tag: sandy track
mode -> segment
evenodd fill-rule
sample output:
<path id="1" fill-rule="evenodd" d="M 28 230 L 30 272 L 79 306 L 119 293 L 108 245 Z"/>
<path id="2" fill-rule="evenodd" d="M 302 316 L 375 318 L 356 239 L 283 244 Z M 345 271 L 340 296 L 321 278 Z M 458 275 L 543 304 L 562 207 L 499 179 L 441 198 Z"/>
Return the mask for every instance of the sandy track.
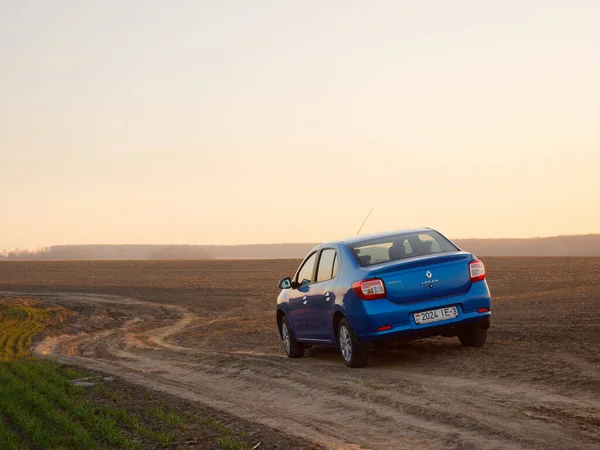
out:
<path id="1" fill-rule="evenodd" d="M 81 314 L 62 334 L 49 336 L 37 345 L 36 352 L 40 355 L 122 376 L 126 380 L 215 407 L 330 448 L 417 449 L 473 448 L 482 449 L 535 449 L 539 448 L 598 449 L 600 445 L 600 376 L 595 360 L 590 362 L 567 351 L 545 349 L 524 354 L 500 339 L 483 349 L 464 349 L 453 339 L 431 339 L 374 355 L 370 366 L 361 370 L 347 370 L 334 350 L 317 349 L 307 358 L 289 361 L 278 348 L 249 346 L 241 342 L 237 351 L 235 341 L 245 334 L 223 333 L 217 338 L 212 334 L 192 339 L 198 330 L 213 329 L 229 322 L 228 316 L 205 316 L 186 306 L 161 304 L 117 296 L 70 293 L 21 293 L 44 302 L 63 306 Z M 550 359 L 555 369 L 550 379 L 539 371 Z M 510 370 L 524 364 L 523 355 L 531 355 L 531 367 L 519 367 L 518 373 L 511 374 Z M 571 367 L 573 372 L 561 377 L 562 369 Z"/>

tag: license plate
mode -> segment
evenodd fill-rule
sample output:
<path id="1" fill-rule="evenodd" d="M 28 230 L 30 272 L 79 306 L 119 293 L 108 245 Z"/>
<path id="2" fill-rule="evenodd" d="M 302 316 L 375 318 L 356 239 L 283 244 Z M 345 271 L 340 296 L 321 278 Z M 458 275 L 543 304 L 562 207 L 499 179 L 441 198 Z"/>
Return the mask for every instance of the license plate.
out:
<path id="1" fill-rule="evenodd" d="M 441 321 L 457 317 L 458 313 L 457 307 L 453 306 L 439 309 L 426 311 L 414 314 L 414 319 L 417 324 L 422 324 L 434 322 Z"/>

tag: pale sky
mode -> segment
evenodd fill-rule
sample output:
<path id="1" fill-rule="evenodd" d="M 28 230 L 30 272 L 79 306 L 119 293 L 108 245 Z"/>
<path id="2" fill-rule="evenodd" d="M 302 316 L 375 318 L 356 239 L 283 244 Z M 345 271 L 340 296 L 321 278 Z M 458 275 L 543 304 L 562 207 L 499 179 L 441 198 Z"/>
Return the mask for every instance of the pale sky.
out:
<path id="1" fill-rule="evenodd" d="M 362 232 L 431 225 L 451 237 L 521 237 L 600 232 L 600 1 L 458 1 L 356 1 L 342 0 L 164 1 L 0 0 L 0 249 L 65 244 L 221 244 L 325 241 L 354 234 L 371 207 L 375 209 Z"/>

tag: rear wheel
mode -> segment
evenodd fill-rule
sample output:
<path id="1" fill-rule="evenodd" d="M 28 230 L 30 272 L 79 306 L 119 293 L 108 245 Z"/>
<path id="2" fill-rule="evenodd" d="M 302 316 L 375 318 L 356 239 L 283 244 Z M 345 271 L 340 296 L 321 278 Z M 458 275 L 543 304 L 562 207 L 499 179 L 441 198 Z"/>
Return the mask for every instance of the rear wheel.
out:
<path id="1" fill-rule="evenodd" d="M 348 367 L 359 368 L 363 367 L 367 364 L 368 358 L 368 351 L 367 346 L 359 342 L 348 322 L 346 319 L 342 319 L 339 324 L 338 333 L 338 339 L 342 356 L 345 363 Z"/>
<path id="2" fill-rule="evenodd" d="M 471 326 L 458 333 L 459 340 L 463 346 L 480 347 L 484 345 L 486 341 L 487 335 L 487 329 L 482 328 L 478 326 Z"/>
<path id="3" fill-rule="evenodd" d="M 281 336 L 284 349 L 288 357 L 293 358 L 300 358 L 304 356 L 305 349 L 303 344 L 296 341 L 295 337 L 293 334 L 292 330 L 286 317 L 283 316 L 281 326 Z"/>

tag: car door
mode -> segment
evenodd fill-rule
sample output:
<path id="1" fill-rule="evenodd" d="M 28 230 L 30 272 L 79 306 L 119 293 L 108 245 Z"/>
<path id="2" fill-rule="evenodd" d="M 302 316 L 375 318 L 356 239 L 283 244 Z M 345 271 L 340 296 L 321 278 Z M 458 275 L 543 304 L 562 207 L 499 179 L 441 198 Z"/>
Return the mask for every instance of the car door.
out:
<path id="1" fill-rule="evenodd" d="M 333 322 L 333 306 L 335 303 L 335 296 L 334 289 L 337 279 L 338 257 L 336 250 L 333 248 L 325 248 L 320 251 L 315 277 L 315 280 L 311 287 L 311 295 L 309 298 L 309 324 L 308 331 L 310 339 L 332 342 L 335 338 L 332 326 Z"/>
<path id="2" fill-rule="evenodd" d="M 301 339 L 309 338 L 310 314 L 309 298 L 311 294 L 312 284 L 314 277 L 314 270 L 317 257 L 317 251 L 306 257 L 293 280 L 296 287 L 291 289 L 288 299 L 289 309 L 288 319 L 296 338 Z"/>

